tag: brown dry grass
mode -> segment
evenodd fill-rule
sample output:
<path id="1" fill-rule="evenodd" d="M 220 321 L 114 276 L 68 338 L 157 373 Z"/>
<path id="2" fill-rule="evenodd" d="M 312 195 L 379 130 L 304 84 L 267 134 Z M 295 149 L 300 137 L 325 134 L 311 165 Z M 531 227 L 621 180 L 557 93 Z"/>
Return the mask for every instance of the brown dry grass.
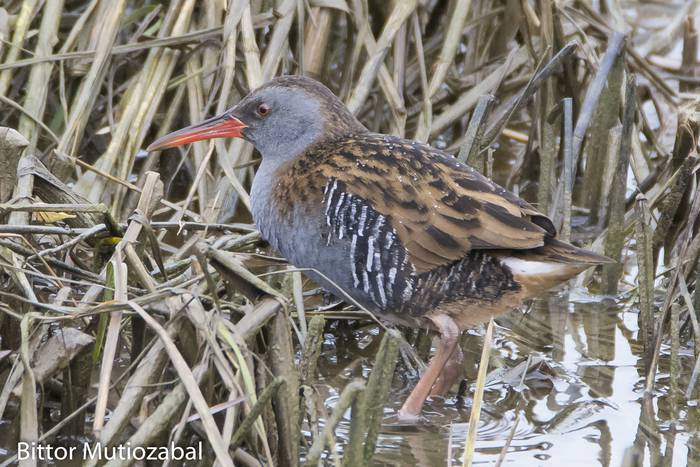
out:
<path id="1" fill-rule="evenodd" d="M 697 260 L 700 254 L 697 140 L 697 36 L 692 19 L 697 2 L 679 2 L 679 8 L 655 6 L 671 19 L 663 29 L 630 32 L 638 20 L 631 15 L 642 3 L 607 0 L 599 11 L 582 1 L 523 0 L 281 1 L 206 0 L 134 1 L 9 0 L 0 10 L 0 126 L 0 142 L 0 329 L 2 335 L 0 417 L 14 420 L 10 439 L 49 442 L 59 434 L 88 437 L 108 445 L 129 440 L 135 445 L 206 440 L 212 453 L 201 465 L 292 465 L 307 457 L 354 466 L 371 459 L 381 418 L 376 408 L 382 405 L 402 338 L 387 333 L 370 380 L 349 383 L 331 414 L 324 414 L 314 386 L 324 323 L 317 301 L 306 298 L 300 273 L 263 254 L 264 245 L 250 220 L 248 190 L 257 159 L 251 146 L 238 140 L 198 143 L 177 153 L 146 155 L 143 148 L 157 136 L 226 109 L 252 88 L 279 74 L 303 73 L 326 82 L 372 130 L 408 136 L 448 148 L 551 214 L 563 232 L 621 261 L 600 271 L 598 284 L 605 293 L 626 292 L 639 306 L 649 392 L 654 388 L 660 344 L 669 338 L 676 356 L 680 345 L 699 347 Z M 339 458 L 332 434 L 345 409 L 352 406 L 354 415 L 345 457 Z M 324 316 L 365 319 L 365 314 L 340 304 Z M 676 388 L 679 403 L 692 397 L 700 367 L 698 359 L 688 388 Z M 45 402 L 61 407 L 59 423 L 47 417 Z M 680 40 L 684 48 L 680 57 L 666 55 Z M 572 218 L 584 219 L 586 229 L 571 229 Z M 683 322 L 689 324 L 688 340 L 678 338 Z M 637 265 L 639 275 L 622 274 Z M 300 426 L 311 434 L 300 440 Z"/>

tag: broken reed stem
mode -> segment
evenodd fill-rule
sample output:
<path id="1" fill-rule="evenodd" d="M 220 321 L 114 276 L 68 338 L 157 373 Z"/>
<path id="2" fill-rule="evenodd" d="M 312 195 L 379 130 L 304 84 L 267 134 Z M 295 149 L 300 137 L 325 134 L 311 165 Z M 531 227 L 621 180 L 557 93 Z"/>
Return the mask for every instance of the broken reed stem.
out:
<path id="1" fill-rule="evenodd" d="M 599 225 L 604 212 L 602 203 L 608 191 L 605 183 L 609 165 L 608 161 L 611 154 L 615 155 L 619 161 L 618 151 L 611 151 L 610 146 L 615 140 L 613 133 L 616 131 L 623 99 L 625 97 L 622 82 L 624 74 L 624 60 L 616 60 L 608 78 L 607 84 L 601 92 L 600 100 L 601 104 L 596 107 L 590 126 L 588 140 L 585 150 L 586 154 L 586 164 L 583 182 L 586 189 L 583 195 L 584 204 L 590 210 L 588 223 L 592 225 Z M 625 177 L 622 181 L 622 189 L 626 184 L 626 170 Z M 611 186 L 612 191 L 616 186 L 614 182 Z M 636 96 L 631 95 L 633 102 Z M 613 171 L 613 177 L 618 175 Z M 615 166 L 611 169 L 615 171 Z"/>
<path id="2" fill-rule="evenodd" d="M 30 143 L 22 134 L 11 128 L 5 127 L 0 127 L 0 203 L 5 203 L 11 198 L 17 178 L 17 171 L 19 162 L 23 152 Z M 4 214 L 0 212 L 0 221 L 4 220 Z"/>
<path id="3" fill-rule="evenodd" d="M 295 354 L 292 342 L 292 338 L 287 311 L 283 308 L 274 316 L 270 325 L 270 344 L 267 352 L 270 358 L 270 367 L 274 376 L 285 379 L 286 384 L 274 396 L 274 407 L 278 438 L 278 461 L 284 465 L 295 465 L 298 461 L 299 436 L 301 431 L 294 424 L 299 418 L 299 374 L 294 359 Z"/>
<path id="4" fill-rule="evenodd" d="M 634 75 L 627 75 L 624 97 L 625 99 L 622 126 L 622 132 L 617 162 L 613 175 L 608 204 L 608 220 L 607 224 L 608 232 L 605 239 L 604 254 L 618 262 L 614 264 L 607 264 L 603 266 L 603 291 L 607 294 L 615 294 L 623 272 L 622 259 L 622 251 L 626 236 L 624 225 L 626 184 L 629 166 L 633 128 L 636 111 L 636 88 Z"/>
<path id="5" fill-rule="evenodd" d="M 230 446 L 234 448 L 238 446 L 243 439 L 251 430 L 256 420 L 260 416 L 267 405 L 278 392 L 281 386 L 286 382 L 282 377 L 276 377 L 273 381 L 268 384 L 260 395 L 250 411 L 236 429 L 230 441 Z"/>
<path id="6" fill-rule="evenodd" d="M 353 404 L 349 438 L 342 464 L 348 466 L 363 465 L 368 465 L 375 448 L 378 429 L 383 416 L 383 404 L 391 382 L 397 358 L 399 340 L 388 331 L 383 338 L 376 356 L 375 364 L 364 392 L 356 398 Z"/>
<path id="7" fill-rule="evenodd" d="M 313 316 L 309 321 L 305 343 L 299 367 L 300 380 L 302 384 L 311 386 L 317 378 L 317 368 L 324 338 L 323 333 L 325 326 L 325 320 L 323 316 Z"/>
<path id="8" fill-rule="evenodd" d="M 20 407 L 20 431 L 19 436 L 20 440 L 31 444 L 38 441 L 39 433 L 38 410 L 35 394 L 36 380 L 30 361 L 31 357 L 29 346 L 30 336 L 30 325 L 34 314 L 30 312 L 24 315 L 20 324 L 21 341 L 20 348 L 20 359 L 22 363 L 23 371 L 23 376 Z M 22 462 L 22 467 L 37 466 L 36 459 L 29 459 Z"/>
<path id="9" fill-rule="evenodd" d="M 365 391 L 357 400 L 359 413 L 353 412 L 349 443 L 344 460 L 345 465 L 351 466 L 356 465 L 369 465 L 375 450 L 376 444 L 384 413 L 383 408 L 390 389 L 397 361 L 399 346 L 401 339 L 395 335 L 393 331 L 388 331 L 383 337 L 375 360 L 375 364 L 369 378 Z M 358 435 L 362 435 L 363 439 L 358 439 Z"/>
<path id="10" fill-rule="evenodd" d="M 608 41 L 608 46 L 595 76 L 588 88 L 582 104 L 580 110 L 573 134 L 572 151 L 572 178 L 576 178 L 576 169 L 578 165 L 578 160 L 586 133 L 587 133 L 593 114 L 598 105 L 601 94 L 608 80 L 608 75 L 624 50 L 625 42 L 625 35 L 619 32 L 613 32 Z M 563 200 L 563 187 L 560 185 L 557 190 L 554 197 L 552 208 L 550 212 L 556 212 Z"/>
<path id="11" fill-rule="evenodd" d="M 95 416 L 93 424 L 93 431 L 98 439 L 104 424 L 107 405 L 107 400 L 113 364 L 116 356 L 118 340 L 120 334 L 122 313 L 121 311 L 115 311 L 110 313 L 106 331 L 106 338 L 104 342 L 104 348 L 102 362 L 100 366 L 100 370 L 97 399 L 95 410 Z M 112 274 L 114 281 L 114 299 L 122 303 L 126 302 L 128 298 L 126 289 L 127 285 L 127 267 L 124 261 L 120 250 L 116 250 L 115 255 L 110 263 Z M 110 276 L 109 271 L 106 275 Z"/>
<path id="12" fill-rule="evenodd" d="M 658 262 L 658 257 L 661 249 L 668 240 L 668 236 L 673 226 L 675 216 L 681 205 L 681 201 L 692 178 L 693 172 L 698 161 L 698 157 L 690 153 L 683 161 L 678 170 L 679 174 L 669 191 L 659 209 L 660 213 L 658 221 L 652 237 L 653 256 L 655 269 Z M 666 253 L 665 257 L 668 264 L 670 254 Z"/>
<path id="13" fill-rule="evenodd" d="M 562 177 L 563 195 L 562 219 L 560 237 L 565 241 L 569 241 L 571 233 L 571 218 L 572 198 L 574 170 L 573 123 L 573 104 L 571 98 L 562 99 L 563 117 L 562 139 L 564 166 Z"/>
<path id="14" fill-rule="evenodd" d="M 477 158 L 482 148 L 482 139 L 488 117 L 495 100 L 494 96 L 488 95 L 484 95 L 479 98 L 477 105 L 470 119 L 468 127 L 465 136 L 464 142 L 461 146 L 457 157 L 460 162 L 466 163 L 472 167 L 476 167 Z"/>
<path id="15" fill-rule="evenodd" d="M 323 430 L 320 436 L 315 439 L 307 454 L 305 465 L 309 467 L 316 467 L 327 444 L 334 439 L 333 434 L 337 425 L 340 421 L 344 414 L 362 392 L 366 389 L 363 380 L 355 379 L 345 386 L 338 399 L 329 418 L 326 422 Z"/>
<path id="16" fill-rule="evenodd" d="M 654 346 L 654 266 L 651 238 L 651 218 L 646 198 L 640 193 L 636 199 L 634 210 L 636 216 L 635 231 L 635 236 L 637 248 L 637 261 L 639 271 L 637 277 L 639 296 L 639 338 L 644 350 L 644 361 L 647 374 L 650 367 L 652 354 Z"/>
<path id="17" fill-rule="evenodd" d="M 674 302 L 671 307 L 670 329 L 669 329 L 671 341 L 669 384 L 669 389 L 671 412 L 673 419 L 678 418 L 679 400 L 681 394 L 680 389 L 679 382 L 681 374 L 680 349 L 680 320 L 681 306 Z"/>

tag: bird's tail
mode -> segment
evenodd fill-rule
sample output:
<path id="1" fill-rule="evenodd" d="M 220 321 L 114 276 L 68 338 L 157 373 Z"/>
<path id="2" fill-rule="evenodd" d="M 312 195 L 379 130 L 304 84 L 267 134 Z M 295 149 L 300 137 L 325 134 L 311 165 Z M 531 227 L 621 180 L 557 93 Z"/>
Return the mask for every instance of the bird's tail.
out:
<path id="1" fill-rule="evenodd" d="M 615 261 L 610 258 L 556 239 L 547 239 L 546 244 L 536 249 L 511 252 L 508 256 L 502 258 L 503 263 L 510 268 L 515 278 L 525 289 L 528 295 L 535 295 L 562 283 L 591 267 L 599 264 L 614 263 Z"/>

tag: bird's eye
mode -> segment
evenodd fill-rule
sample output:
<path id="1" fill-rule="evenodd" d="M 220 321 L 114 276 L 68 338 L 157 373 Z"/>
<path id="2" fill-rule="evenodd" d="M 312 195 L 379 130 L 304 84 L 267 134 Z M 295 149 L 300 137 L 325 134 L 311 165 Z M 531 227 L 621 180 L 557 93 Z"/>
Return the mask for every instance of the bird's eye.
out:
<path id="1" fill-rule="evenodd" d="M 271 110 L 270 106 L 264 103 L 260 103 L 257 108 L 257 112 L 261 117 L 265 117 L 269 114 Z"/>

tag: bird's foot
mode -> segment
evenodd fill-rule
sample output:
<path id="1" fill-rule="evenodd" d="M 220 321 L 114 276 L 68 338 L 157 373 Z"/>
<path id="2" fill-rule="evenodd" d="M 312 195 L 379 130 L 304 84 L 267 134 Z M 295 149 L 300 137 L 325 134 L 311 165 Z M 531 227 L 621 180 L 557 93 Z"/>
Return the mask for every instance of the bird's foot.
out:
<path id="1" fill-rule="evenodd" d="M 420 419 L 420 415 L 422 408 L 423 404 L 417 407 L 407 407 L 408 402 L 402 406 L 397 415 L 398 421 L 404 424 L 416 424 Z"/>
<path id="2" fill-rule="evenodd" d="M 448 315 L 436 315 L 429 317 L 440 331 L 440 337 L 437 350 L 428 367 L 404 403 L 398 415 L 400 420 L 405 421 L 416 421 L 420 414 L 425 401 L 431 393 L 433 387 L 440 376 L 444 368 L 455 352 L 455 350 L 458 346 L 458 341 L 460 330 L 456 323 Z"/>

